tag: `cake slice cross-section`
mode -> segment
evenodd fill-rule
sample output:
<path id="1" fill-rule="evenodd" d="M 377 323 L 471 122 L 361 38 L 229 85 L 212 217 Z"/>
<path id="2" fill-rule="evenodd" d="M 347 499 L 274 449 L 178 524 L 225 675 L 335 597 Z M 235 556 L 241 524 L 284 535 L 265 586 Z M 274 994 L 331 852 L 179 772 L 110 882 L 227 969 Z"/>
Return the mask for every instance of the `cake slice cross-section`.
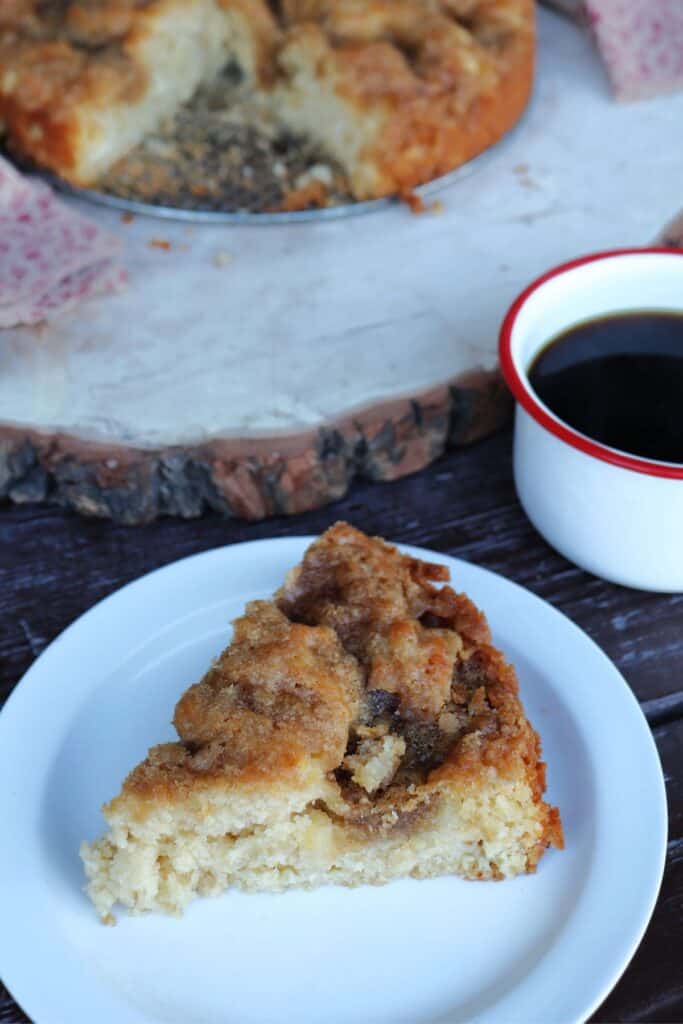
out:
<path id="1" fill-rule="evenodd" d="M 395 878 L 454 874 L 470 879 L 501 879 L 534 870 L 547 846 L 563 847 L 560 813 L 544 801 L 545 775 L 538 736 L 523 714 L 514 670 L 491 644 L 486 619 L 468 598 L 447 586 L 448 569 L 413 558 L 340 522 L 314 542 L 273 599 L 252 602 L 235 625 L 232 641 L 203 678 L 180 697 L 173 720 L 180 741 L 155 747 L 125 780 L 120 794 L 103 808 L 110 829 L 101 839 L 81 847 L 90 897 L 103 920 L 110 921 L 117 903 L 133 912 L 152 910 L 179 913 L 196 894 L 217 894 L 231 887 L 261 892 L 336 884 L 380 884 Z"/>

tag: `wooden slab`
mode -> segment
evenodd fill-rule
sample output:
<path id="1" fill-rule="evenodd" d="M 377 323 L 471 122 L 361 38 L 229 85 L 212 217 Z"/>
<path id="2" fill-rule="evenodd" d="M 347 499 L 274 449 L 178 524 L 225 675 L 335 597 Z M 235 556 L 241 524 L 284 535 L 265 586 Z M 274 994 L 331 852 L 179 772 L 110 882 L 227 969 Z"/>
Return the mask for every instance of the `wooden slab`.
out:
<path id="1" fill-rule="evenodd" d="M 194 226 L 138 217 L 128 224 L 114 211 L 87 207 L 102 224 L 125 235 L 130 287 L 120 295 L 92 302 L 42 328 L 5 331 L 0 337 L 0 493 L 15 501 L 44 500 L 125 522 L 143 522 L 164 514 L 196 516 L 206 508 L 249 518 L 302 511 L 342 496 L 355 475 L 386 481 L 423 467 L 451 444 L 467 443 L 495 429 L 507 417 L 511 403 L 496 372 L 496 341 L 501 316 L 518 290 L 550 265 L 590 250 L 647 242 L 680 206 L 680 179 L 674 141 L 683 113 L 683 95 L 625 107 L 614 103 L 593 46 L 578 26 L 552 13 L 541 11 L 538 86 L 524 123 L 474 172 L 440 194 L 441 208 L 417 217 L 401 206 L 344 220 L 282 226 Z"/>
<path id="2" fill-rule="evenodd" d="M 425 467 L 451 444 L 463 444 L 492 432 L 504 421 L 512 403 L 497 372 L 479 371 L 464 375 L 460 381 L 411 399 L 392 401 L 297 434 L 239 439 L 215 438 L 199 443 L 156 448 L 88 440 L 69 433 L 49 433 L 8 426 L 0 427 L 0 494 L 16 502 L 52 501 L 87 515 L 107 517 L 126 524 L 145 523 L 161 515 L 197 516 L 207 509 L 248 519 L 307 511 L 342 497 L 355 477 L 387 482 Z"/>

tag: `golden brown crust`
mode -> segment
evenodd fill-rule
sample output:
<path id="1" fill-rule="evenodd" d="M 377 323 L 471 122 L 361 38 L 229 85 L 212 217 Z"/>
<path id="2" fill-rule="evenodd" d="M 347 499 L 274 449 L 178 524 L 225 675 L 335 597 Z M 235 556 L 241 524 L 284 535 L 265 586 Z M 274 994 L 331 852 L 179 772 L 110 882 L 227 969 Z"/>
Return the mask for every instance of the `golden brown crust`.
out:
<path id="1" fill-rule="evenodd" d="M 213 766 L 213 745 L 218 745 L 215 763 L 221 764 L 227 760 L 239 767 L 261 760 L 266 750 L 298 748 L 305 755 L 320 760 L 323 771 L 334 769 L 344 756 L 349 728 L 358 713 L 362 677 L 354 659 L 344 652 L 333 630 L 291 623 L 271 602 L 259 601 L 250 603 L 244 616 L 236 621 L 233 640 L 201 682 L 190 688 L 177 704 L 173 723 L 185 744 L 203 748 L 201 763 Z"/>
<path id="2" fill-rule="evenodd" d="M 38 163 L 59 171 L 69 178 L 76 174 L 80 144 L 78 118 L 73 116 L 83 102 L 99 105 L 134 102 L 146 88 L 146 76 L 138 66 L 116 47 L 106 47 L 96 54 L 88 56 L 65 40 L 33 44 L 25 42 L 15 44 L 0 35 L 0 115 L 6 126 L 12 148 Z"/>
<path id="3" fill-rule="evenodd" d="M 60 18 L 56 4 L 51 10 L 52 17 L 39 13 L 39 2 L 22 4 L 23 11 L 13 27 L 0 27 L 0 113 L 11 147 L 21 154 L 70 178 L 77 177 L 79 145 L 78 108 L 84 104 L 106 105 L 134 101 L 146 88 L 146 75 L 124 53 L 117 30 L 123 27 L 125 21 L 112 15 L 122 9 L 120 4 L 92 5 L 87 16 L 82 4 L 68 5 Z M 126 5 L 127 25 L 133 17 L 132 6 Z M 90 21 L 90 33 L 84 19 Z"/>
<path id="4" fill-rule="evenodd" d="M 281 779 L 307 762 L 316 761 L 320 775 L 337 767 L 344 755 L 351 723 L 357 718 L 362 680 L 357 662 L 344 651 L 332 630 L 293 624 L 269 601 L 254 601 L 235 624 L 233 640 L 201 681 L 188 689 L 175 707 L 174 723 L 181 742 L 159 746 L 127 779 L 124 789 L 139 796 L 172 798 L 196 784 L 207 786 L 217 779 L 247 782 L 262 779 Z"/>
<path id="5" fill-rule="evenodd" d="M 320 83 L 334 78 L 336 92 L 359 111 L 381 116 L 381 127 L 359 158 L 376 166 L 373 184 L 365 197 L 410 192 L 413 188 L 466 162 L 499 139 L 518 119 L 527 103 L 533 80 L 535 45 L 534 0 L 286 0 L 285 7 L 292 24 L 283 49 L 302 47 L 316 53 Z"/>
<path id="6" fill-rule="evenodd" d="M 449 579 L 448 569 L 441 565 L 427 563 L 403 554 L 379 538 L 371 538 L 346 523 L 337 523 L 310 546 L 301 565 L 294 570 L 277 596 L 278 604 L 288 617 L 311 624 L 330 626 L 337 632 L 344 645 L 363 661 L 367 661 L 367 644 L 371 636 L 401 619 L 427 620 L 431 627 L 441 625 L 456 631 L 470 642 L 484 642 L 490 638 L 485 618 L 465 595 L 458 595 L 449 586 L 438 588 L 433 584 Z"/>
<path id="7" fill-rule="evenodd" d="M 63 120 L 70 107 L 86 102 L 111 103 L 121 98 L 132 99 L 141 87 L 140 72 L 125 54 L 126 37 L 135 24 L 135 5 L 115 3 L 110 0 L 108 4 L 93 5 L 71 4 L 65 7 L 63 19 L 40 19 L 34 14 L 35 29 L 22 32 L 0 27 L 0 66 L 2 73 L 0 96 L 28 114 L 38 112 Z"/>
<path id="8" fill-rule="evenodd" d="M 397 694 L 403 707 L 417 717 L 436 718 L 450 697 L 454 666 L 463 646 L 462 638 L 452 630 L 428 629 L 413 619 L 398 619 L 371 637 L 367 647 L 369 662 L 368 689 Z"/>

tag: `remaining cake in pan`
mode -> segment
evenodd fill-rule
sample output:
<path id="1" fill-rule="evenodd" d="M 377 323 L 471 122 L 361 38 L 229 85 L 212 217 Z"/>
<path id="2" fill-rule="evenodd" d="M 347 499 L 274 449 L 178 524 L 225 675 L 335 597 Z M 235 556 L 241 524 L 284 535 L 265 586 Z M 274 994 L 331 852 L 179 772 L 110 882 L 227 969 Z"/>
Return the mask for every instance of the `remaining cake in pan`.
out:
<path id="1" fill-rule="evenodd" d="M 528 98 L 534 69 L 534 0 L 228 0 L 47 0 L 14 0 L 0 12 L 0 114 L 11 149 L 79 185 L 92 184 L 230 62 L 238 65 L 249 87 L 264 98 L 285 129 L 313 139 L 346 174 L 351 192 L 358 200 L 406 192 L 464 162 L 495 142 L 519 118 Z M 296 206 L 297 196 L 291 196 L 287 207 Z"/>
<path id="2" fill-rule="evenodd" d="M 247 73 L 259 79 L 269 63 L 275 24 L 261 0 L 84 0 L 65 4 L 63 0 L 10 0 L 9 10 L 0 8 L 0 113 L 11 148 L 77 185 L 89 185 L 194 93 L 198 86 L 211 80 L 233 54 Z"/>
<path id="3" fill-rule="evenodd" d="M 174 721 L 181 741 L 155 747 L 125 781 L 121 793 L 103 809 L 110 828 L 104 837 L 81 848 L 91 899 L 105 921 L 117 902 L 134 911 L 180 912 L 195 894 L 214 894 L 232 886 L 253 891 L 384 882 L 397 877 L 455 874 L 474 879 L 498 879 L 534 870 L 547 845 L 563 846 L 559 813 L 542 800 L 546 780 L 538 737 L 523 713 L 514 672 L 491 644 L 486 620 L 466 596 L 433 582 L 447 580 L 448 570 L 400 554 L 396 549 L 340 522 L 313 544 L 273 601 L 254 601 L 236 623 L 232 641 L 201 681 L 186 691 L 176 707 Z"/>

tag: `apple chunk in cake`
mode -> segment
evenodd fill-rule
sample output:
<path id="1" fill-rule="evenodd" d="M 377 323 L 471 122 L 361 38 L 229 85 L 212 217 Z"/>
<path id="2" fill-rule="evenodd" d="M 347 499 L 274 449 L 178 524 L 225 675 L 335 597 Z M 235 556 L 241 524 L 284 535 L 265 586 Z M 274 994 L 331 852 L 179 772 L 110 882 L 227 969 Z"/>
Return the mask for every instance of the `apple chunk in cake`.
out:
<path id="1" fill-rule="evenodd" d="M 491 644 L 486 620 L 465 595 L 435 584 L 449 577 L 446 568 L 417 560 L 340 522 L 315 542 L 273 600 L 252 602 L 235 625 L 233 640 L 204 677 L 181 697 L 173 717 L 180 741 L 159 746 L 126 778 L 121 793 L 103 809 L 110 828 L 104 837 L 81 848 L 92 900 L 104 920 L 117 902 L 130 910 L 180 912 L 194 895 L 217 893 L 231 886 L 252 890 L 386 882 L 395 877 L 455 874 L 474 879 L 501 878 L 533 870 L 548 845 L 563 846 L 559 813 L 543 801 L 545 778 L 538 737 L 526 718 L 518 696 L 515 672 Z"/>

